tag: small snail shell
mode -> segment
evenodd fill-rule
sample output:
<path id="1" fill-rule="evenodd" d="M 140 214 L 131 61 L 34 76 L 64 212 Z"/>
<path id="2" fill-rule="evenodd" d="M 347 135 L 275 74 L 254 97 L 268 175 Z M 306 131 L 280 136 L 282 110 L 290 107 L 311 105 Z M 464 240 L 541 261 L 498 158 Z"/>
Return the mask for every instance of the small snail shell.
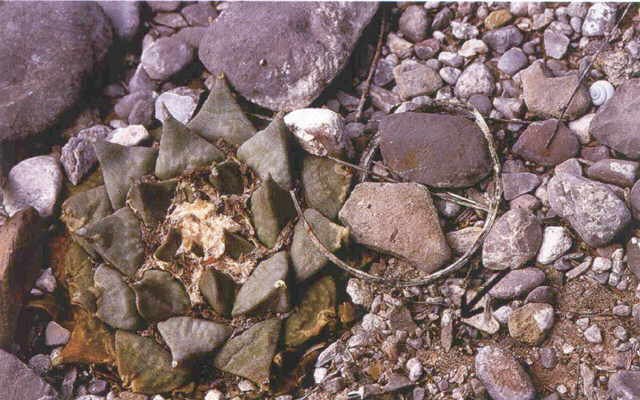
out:
<path id="1" fill-rule="evenodd" d="M 612 84 L 605 80 L 600 80 L 593 83 L 590 87 L 589 91 L 592 101 L 594 105 L 599 106 L 605 104 L 614 94 L 615 90 Z"/>

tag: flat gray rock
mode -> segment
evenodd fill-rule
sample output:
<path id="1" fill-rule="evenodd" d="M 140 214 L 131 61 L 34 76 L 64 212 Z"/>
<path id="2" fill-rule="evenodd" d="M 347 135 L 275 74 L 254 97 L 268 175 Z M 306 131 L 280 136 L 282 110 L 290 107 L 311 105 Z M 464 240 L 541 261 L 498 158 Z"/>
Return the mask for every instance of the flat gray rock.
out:
<path id="1" fill-rule="evenodd" d="M 612 400 L 634 400 L 640 398 L 640 371 L 624 370 L 615 373 L 609 378 L 608 387 L 608 394 Z"/>
<path id="2" fill-rule="evenodd" d="M 536 256 L 542 242 L 542 227 L 537 218 L 531 213 L 522 209 L 511 209 L 497 219 L 485 239 L 482 250 L 482 261 L 485 268 L 496 270 L 513 269 L 518 268 Z"/>
<path id="3" fill-rule="evenodd" d="M 52 156 L 35 156 L 22 161 L 13 167 L 9 173 L 7 183 L 3 191 L 4 196 L 3 201 L 6 212 L 11 216 L 19 211 L 29 207 L 35 208 L 42 217 L 49 217 L 53 215 L 62 187 L 63 175 L 59 161 Z"/>
<path id="4" fill-rule="evenodd" d="M 357 185 L 339 213 L 339 218 L 350 230 L 352 238 L 357 242 L 373 249 L 401 257 L 413 263 L 424 272 L 430 273 L 440 268 L 451 257 L 451 251 L 443 234 L 431 196 L 427 189 L 415 183 L 379 183 L 365 182 Z"/>
<path id="5" fill-rule="evenodd" d="M 623 201 L 607 185 L 577 176 L 561 173 L 556 175 L 548 182 L 548 193 L 550 206 L 556 213 L 571 224 L 572 228 L 576 230 L 583 240 L 590 246 L 599 247 L 607 245 L 624 229 L 631 220 L 631 214 Z"/>
<path id="6" fill-rule="evenodd" d="M 483 384 L 493 400 L 534 400 L 536 395 L 536 391 L 530 378 L 519 362 L 508 352 L 499 348 L 490 346 L 487 346 L 480 349 L 475 359 L 475 368 L 477 376 Z"/>
<path id="7" fill-rule="evenodd" d="M 0 6 L 0 77 L 0 141 L 22 139 L 37 134 L 51 126 L 78 101 L 85 83 L 106 56 L 112 39 L 110 23 L 98 5 L 90 2 L 66 3 L 39 3 L 36 7 L 33 3 L 21 2 L 2 2 Z"/>
<path id="8" fill-rule="evenodd" d="M 56 391 L 33 370 L 22 362 L 12 354 L 0 349 L 0 398 L 4 400 L 54 400 L 58 398 Z"/>
<path id="9" fill-rule="evenodd" d="M 589 129 L 591 135 L 601 143 L 606 145 L 632 159 L 640 159 L 640 136 L 636 134 L 640 129 L 640 121 L 632 110 L 636 110 L 640 109 L 640 79 L 629 79 L 618 88 L 612 98 L 600 108 L 591 122 Z"/>
<path id="10" fill-rule="evenodd" d="M 541 269 L 534 267 L 530 267 L 511 271 L 493 287 L 490 289 L 489 294 L 494 298 L 504 300 L 509 300 L 523 296 L 543 283 L 545 279 L 545 274 Z"/>
<path id="11" fill-rule="evenodd" d="M 206 68 L 214 74 L 224 72 L 235 89 L 243 96 L 255 104 L 274 110 L 291 110 L 308 106 L 333 79 L 347 62 L 356 43 L 364 29 L 377 11 L 378 3 L 323 3 L 319 2 L 283 3 L 238 2 L 230 4 L 211 26 L 201 42 L 199 56 Z"/>
<path id="12" fill-rule="evenodd" d="M 430 186 L 439 187 L 466 187 L 476 184 L 491 172 L 491 162 L 487 146 L 482 132 L 474 122 L 460 116 L 406 112 L 387 116 L 380 121 L 381 140 L 380 149 L 386 165 L 404 178 Z M 457 132 L 453 136 L 450 132 Z"/>

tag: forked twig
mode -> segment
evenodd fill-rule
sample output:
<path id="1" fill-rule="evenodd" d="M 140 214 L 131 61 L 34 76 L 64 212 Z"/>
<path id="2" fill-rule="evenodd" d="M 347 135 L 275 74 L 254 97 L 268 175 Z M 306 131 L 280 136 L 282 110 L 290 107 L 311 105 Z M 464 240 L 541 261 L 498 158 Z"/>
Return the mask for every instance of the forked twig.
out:
<path id="1" fill-rule="evenodd" d="M 473 107 L 471 113 L 484 135 L 493 163 L 493 168 L 495 181 L 486 219 L 481 232 L 471 246 L 463 255 L 450 265 L 431 274 L 424 278 L 413 280 L 396 280 L 370 274 L 351 266 L 336 256 L 321 242 L 304 216 L 300 204 L 294 191 L 290 190 L 290 195 L 298 215 L 307 230 L 312 241 L 319 251 L 328 259 L 337 266 L 353 276 L 364 280 L 402 287 L 419 286 L 427 285 L 443 278 L 463 268 L 478 249 L 491 228 L 497 217 L 502 191 L 500 176 L 501 167 L 495 145 L 490 130 L 481 114 Z"/>
<path id="2" fill-rule="evenodd" d="M 605 39 L 594 54 L 589 63 L 580 76 L 578 82 L 571 95 L 568 101 L 564 107 L 554 129 L 554 130 L 545 143 L 545 148 L 548 148 L 556 135 L 560 125 L 563 120 L 568 109 L 582 84 L 591 70 L 592 67 L 600 54 L 611 40 L 614 32 L 616 31 L 624 19 L 630 8 L 633 3 L 627 3 L 627 5 L 621 16 L 616 23 L 607 34 Z"/>
<path id="3" fill-rule="evenodd" d="M 384 35 L 386 30 L 387 20 L 387 10 L 385 6 L 383 11 L 377 43 L 374 55 L 372 59 L 368 74 L 364 84 L 363 90 L 359 101 L 354 120 L 359 121 L 362 119 L 362 115 L 373 77 L 376 70 L 378 62 L 380 58 L 382 48 L 384 40 Z"/>

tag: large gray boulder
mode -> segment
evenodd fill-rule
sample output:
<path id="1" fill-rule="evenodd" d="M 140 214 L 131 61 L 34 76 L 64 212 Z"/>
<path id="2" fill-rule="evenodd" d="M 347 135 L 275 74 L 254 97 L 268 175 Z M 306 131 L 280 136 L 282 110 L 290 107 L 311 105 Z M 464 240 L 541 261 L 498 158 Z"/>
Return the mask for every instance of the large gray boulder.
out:
<path id="1" fill-rule="evenodd" d="M 0 141 L 23 139 L 47 129 L 75 104 L 81 93 L 84 84 L 105 57 L 112 40 L 112 33 L 110 23 L 98 5 L 90 3 L 43 2 L 39 3 L 17 2 L 2 2 L 0 6 L 0 89 Z"/>
<path id="2" fill-rule="evenodd" d="M 243 96 L 254 103 L 273 110 L 291 110 L 309 105 L 345 66 L 355 45 L 363 30 L 377 11 L 378 4 L 371 2 L 350 3 L 326 2 L 294 2 L 290 3 L 234 2 L 218 17 L 200 43 L 199 56 L 206 68 L 214 74 L 224 72 L 235 89 Z"/>
<path id="3" fill-rule="evenodd" d="M 461 116 L 406 112 L 385 117 L 380 123 L 381 140 L 380 145 L 381 154 L 386 165 L 404 178 L 435 187 L 453 187 L 458 188 L 474 185 L 487 176 L 491 170 L 491 161 L 486 143 L 482 132 L 474 122 Z"/>
<path id="4" fill-rule="evenodd" d="M 0 350 L 0 399 L 5 400 L 54 400 L 58 398 L 57 392 L 32 369 L 21 361 L 14 355 L 3 350 Z"/>
<path id="5" fill-rule="evenodd" d="M 640 108 L 640 79 L 630 79 L 621 85 L 616 91 L 614 95 L 605 105 L 601 106 L 591 122 L 589 130 L 592 136 L 596 138 L 599 142 L 608 146 L 630 158 L 636 159 L 640 159 L 640 120 L 637 115 L 637 112 Z"/>

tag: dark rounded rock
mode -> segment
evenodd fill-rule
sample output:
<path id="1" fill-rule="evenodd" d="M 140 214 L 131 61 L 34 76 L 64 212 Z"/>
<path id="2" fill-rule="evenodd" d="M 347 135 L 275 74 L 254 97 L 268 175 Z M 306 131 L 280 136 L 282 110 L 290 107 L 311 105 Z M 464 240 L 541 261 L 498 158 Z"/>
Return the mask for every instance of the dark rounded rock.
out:
<path id="1" fill-rule="evenodd" d="M 530 378 L 524 369 L 516 359 L 508 351 L 492 346 L 487 346 L 480 349 L 475 359 L 475 368 L 478 379 L 482 382 L 492 399 L 497 400 L 533 400 L 537 394 Z"/>
<path id="2" fill-rule="evenodd" d="M 533 123 L 523 132 L 514 145 L 512 149 L 514 153 L 522 157 L 526 160 L 545 166 L 551 166 L 556 165 L 578 154 L 580 147 L 577 137 L 567 128 L 565 124 L 556 120 L 548 120 L 538 123 Z M 548 146 L 545 145 L 549 139 L 553 134 L 553 138 Z M 556 124 L 560 124 L 555 135 Z"/>
<path id="3" fill-rule="evenodd" d="M 408 112 L 391 115 L 380 121 L 381 142 L 380 147 L 385 164 L 395 172 L 408 179 L 431 186 L 440 187 L 467 187 L 475 184 L 487 176 L 491 170 L 491 162 L 487 146 L 482 133 L 478 126 L 472 121 L 460 116 Z"/>
<path id="4" fill-rule="evenodd" d="M 230 4 L 211 27 L 200 43 L 199 56 L 206 68 L 214 74 L 224 72 L 235 89 L 248 100 L 272 110 L 290 110 L 307 106 L 315 99 L 345 65 L 361 33 L 376 12 L 378 3 L 298 2 L 290 3 L 236 2 Z"/>
<path id="5" fill-rule="evenodd" d="M 104 58 L 112 40 L 110 23 L 98 5 L 90 3 L 52 3 L 4 2 L 0 4 L 0 70 L 0 99 L 0 141 L 23 139 L 37 134 L 51 126 L 79 100 L 84 84 Z"/>

